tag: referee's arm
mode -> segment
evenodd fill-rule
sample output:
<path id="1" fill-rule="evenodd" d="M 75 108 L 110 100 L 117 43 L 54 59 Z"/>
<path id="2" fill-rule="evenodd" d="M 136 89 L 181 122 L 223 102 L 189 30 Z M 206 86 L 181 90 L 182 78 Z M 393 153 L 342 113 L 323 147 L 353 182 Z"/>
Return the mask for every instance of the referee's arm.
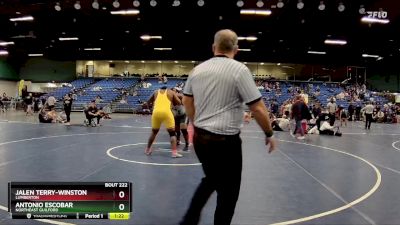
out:
<path id="1" fill-rule="evenodd" d="M 273 131 L 271 125 L 269 114 L 265 105 L 262 99 L 258 99 L 260 100 L 248 104 L 249 108 L 254 116 L 255 119 L 265 134 L 270 134 L 271 137 L 273 133 Z"/>
<path id="2" fill-rule="evenodd" d="M 189 120 L 193 122 L 194 120 L 195 111 L 194 100 L 193 96 L 191 96 L 185 95 L 183 98 L 183 106 L 184 104 L 186 114 L 189 119 Z"/>

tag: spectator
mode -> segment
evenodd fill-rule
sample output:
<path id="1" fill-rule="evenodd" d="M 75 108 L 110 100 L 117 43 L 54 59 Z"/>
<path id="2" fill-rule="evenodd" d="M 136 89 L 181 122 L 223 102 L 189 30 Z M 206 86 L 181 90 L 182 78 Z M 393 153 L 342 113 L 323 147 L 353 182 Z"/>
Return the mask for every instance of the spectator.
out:
<path id="1" fill-rule="evenodd" d="M 66 116 L 66 125 L 70 125 L 70 116 L 72 109 L 73 98 L 72 98 L 71 94 L 67 94 L 64 96 L 63 103 L 64 109 Z"/>
<path id="2" fill-rule="evenodd" d="M 24 101 L 26 105 L 26 113 L 27 117 L 29 115 L 33 115 L 33 100 L 32 93 L 30 93 L 25 97 Z"/>
<path id="3" fill-rule="evenodd" d="M 352 102 L 350 102 L 348 109 L 349 117 L 349 121 L 353 121 L 353 117 L 355 110 L 355 108 Z"/>
<path id="4" fill-rule="evenodd" d="M 321 110 L 320 103 L 316 103 L 313 108 L 312 110 L 312 114 L 314 117 L 315 118 L 319 117 L 321 113 Z"/>
<path id="5" fill-rule="evenodd" d="M 55 108 L 55 103 L 57 102 L 54 96 L 49 96 L 46 103 L 50 110 L 53 110 L 51 109 Z"/>
<path id="6" fill-rule="evenodd" d="M 301 140 L 305 139 L 305 135 L 304 137 L 305 132 L 302 125 L 302 121 L 305 120 L 311 119 L 311 117 L 307 106 L 304 102 L 301 96 L 296 96 L 295 101 L 295 102 L 292 106 L 292 114 L 291 118 L 294 119 L 295 119 L 296 125 L 294 132 L 294 133 L 296 136 L 298 132 L 299 134 L 299 136 L 297 136 L 297 139 Z"/>
<path id="7" fill-rule="evenodd" d="M 276 131 L 290 131 L 290 122 L 288 118 L 289 114 L 287 112 L 287 115 L 283 115 L 283 117 L 282 118 L 278 118 L 273 121 L 271 125 L 273 130 Z"/>
<path id="8" fill-rule="evenodd" d="M 378 123 L 382 123 L 385 122 L 385 113 L 379 109 L 378 108 L 378 112 L 375 119 Z"/>
<path id="9" fill-rule="evenodd" d="M 341 125 L 342 127 L 344 122 L 346 127 L 347 127 L 347 121 L 348 115 L 348 111 L 341 105 L 339 108 L 340 123 L 340 127 Z"/>
<path id="10" fill-rule="evenodd" d="M 327 105 L 328 110 L 330 118 L 330 125 L 333 126 L 335 122 L 335 119 L 336 113 L 338 109 L 336 102 L 335 102 L 336 100 L 332 97 L 330 100 L 330 101 Z"/>

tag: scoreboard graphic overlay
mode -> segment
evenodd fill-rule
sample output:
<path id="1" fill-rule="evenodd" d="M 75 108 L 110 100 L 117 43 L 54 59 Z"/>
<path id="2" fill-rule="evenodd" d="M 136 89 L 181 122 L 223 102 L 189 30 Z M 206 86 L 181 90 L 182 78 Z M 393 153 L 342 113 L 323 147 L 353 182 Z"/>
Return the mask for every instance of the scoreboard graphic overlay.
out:
<path id="1" fill-rule="evenodd" d="M 8 182 L 8 209 L 12 219 L 103 219 L 122 220 L 129 219 L 132 211 L 132 184 L 129 182 Z"/>

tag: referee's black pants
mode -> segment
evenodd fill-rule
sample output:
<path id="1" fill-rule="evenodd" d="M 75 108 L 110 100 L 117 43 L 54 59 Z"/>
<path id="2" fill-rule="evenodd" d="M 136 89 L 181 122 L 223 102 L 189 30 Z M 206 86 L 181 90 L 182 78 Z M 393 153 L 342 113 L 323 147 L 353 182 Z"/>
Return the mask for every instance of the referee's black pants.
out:
<path id="1" fill-rule="evenodd" d="M 181 223 L 183 225 L 193 225 L 198 224 L 200 217 L 201 211 L 211 195 L 215 190 L 217 193 L 217 204 L 214 217 L 214 225 L 226 225 L 230 224 L 234 213 L 240 190 L 242 167 L 242 142 L 239 135 L 218 135 L 195 127 L 194 138 L 194 149 L 202 165 L 205 176 L 202 180 L 194 194 L 189 208 Z"/>

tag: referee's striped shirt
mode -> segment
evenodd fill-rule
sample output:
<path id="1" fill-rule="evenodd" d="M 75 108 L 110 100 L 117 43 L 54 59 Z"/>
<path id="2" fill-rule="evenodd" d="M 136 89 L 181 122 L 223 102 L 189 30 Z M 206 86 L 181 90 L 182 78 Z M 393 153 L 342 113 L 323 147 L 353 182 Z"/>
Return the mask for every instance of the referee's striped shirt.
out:
<path id="1" fill-rule="evenodd" d="M 243 122 L 243 103 L 250 104 L 255 102 L 261 99 L 261 94 L 256 86 L 250 70 L 243 64 L 233 59 L 225 57 L 215 57 L 206 61 L 195 67 L 189 76 L 184 89 L 184 95 L 194 97 L 195 116 L 194 126 L 208 131 L 213 133 L 225 135 L 234 135 L 240 133 L 240 128 Z"/>

